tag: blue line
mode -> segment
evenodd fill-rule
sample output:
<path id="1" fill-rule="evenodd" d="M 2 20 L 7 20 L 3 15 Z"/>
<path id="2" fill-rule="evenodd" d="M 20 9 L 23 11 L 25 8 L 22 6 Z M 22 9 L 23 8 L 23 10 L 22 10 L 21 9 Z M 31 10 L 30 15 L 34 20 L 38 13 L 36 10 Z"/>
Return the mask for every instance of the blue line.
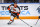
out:
<path id="1" fill-rule="evenodd" d="M 16 3 L 19 4 L 40 4 L 40 3 Z M 13 3 L 0 3 L 1 4 L 15 4 Z"/>

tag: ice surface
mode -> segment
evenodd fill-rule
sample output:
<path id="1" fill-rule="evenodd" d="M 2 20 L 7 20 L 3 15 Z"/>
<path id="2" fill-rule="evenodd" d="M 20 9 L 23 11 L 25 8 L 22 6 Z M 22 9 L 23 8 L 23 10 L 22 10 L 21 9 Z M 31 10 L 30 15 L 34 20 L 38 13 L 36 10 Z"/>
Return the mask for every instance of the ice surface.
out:
<path id="1" fill-rule="evenodd" d="M 10 25 L 6 24 L 10 21 L 8 20 L 0 20 L 0 27 L 31 27 L 27 25 L 20 20 L 14 20 L 14 22 Z M 36 23 L 38 19 L 23 19 L 25 22 L 34 27 L 40 27 L 40 19 L 38 22 L 36 26 L 35 23 Z"/>

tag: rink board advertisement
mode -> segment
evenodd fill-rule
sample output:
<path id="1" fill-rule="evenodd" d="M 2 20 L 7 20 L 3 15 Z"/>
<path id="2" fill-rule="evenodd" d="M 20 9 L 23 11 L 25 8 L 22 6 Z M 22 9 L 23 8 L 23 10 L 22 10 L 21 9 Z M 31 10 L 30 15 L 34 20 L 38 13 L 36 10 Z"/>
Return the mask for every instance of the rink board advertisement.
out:
<path id="1" fill-rule="evenodd" d="M 38 16 L 40 16 L 40 10 L 39 12 L 40 8 L 40 4 L 17 4 L 20 8 L 21 11 L 20 15 L 19 15 L 21 19 L 38 19 Z M 10 14 L 7 8 L 7 7 L 12 4 L 0 4 L 0 19 L 9 19 L 11 14 L 11 12 Z"/>

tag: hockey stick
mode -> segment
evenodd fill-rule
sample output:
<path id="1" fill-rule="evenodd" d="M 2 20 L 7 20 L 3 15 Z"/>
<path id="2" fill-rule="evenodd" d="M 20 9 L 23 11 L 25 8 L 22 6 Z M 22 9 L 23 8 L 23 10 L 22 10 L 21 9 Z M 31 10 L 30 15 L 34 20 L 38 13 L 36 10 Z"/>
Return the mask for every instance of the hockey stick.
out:
<path id="1" fill-rule="evenodd" d="M 33 26 L 31 26 L 27 23 L 23 21 L 23 20 L 19 18 L 19 19 L 27 25 L 31 27 Z M 13 15 L 17 16 L 14 14 L 13 14 Z"/>
<path id="2" fill-rule="evenodd" d="M 35 25 L 38 23 L 39 19 L 38 19 Z"/>
<path id="3" fill-rule="evenodd" d="M 37 25 L 38 22 L 40 18 L 40 15 L 39 18 L 36 23 L 35 25 Z"/>
<path id="4" fill-rule="evenodd" d="M 19 18 L 20 20 L 29 26 L 31 27 L 33 26 L 31 26 L 27 23 L 23 21 L 23 20 Z"/>

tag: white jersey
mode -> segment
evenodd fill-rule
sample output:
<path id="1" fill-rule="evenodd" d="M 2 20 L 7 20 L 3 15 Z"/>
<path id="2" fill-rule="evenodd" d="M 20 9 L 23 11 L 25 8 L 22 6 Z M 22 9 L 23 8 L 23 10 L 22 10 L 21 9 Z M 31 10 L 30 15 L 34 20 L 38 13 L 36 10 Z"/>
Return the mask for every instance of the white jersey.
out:
<path id="1" fill-rule="evenodd" d="M 12 6 L 10 7 L 11 11 L 15 12 L 19 12 L 19 8 L 14 8 L 16 7 Z M 12 10 L 15 9 L 17 11 Z"/>

